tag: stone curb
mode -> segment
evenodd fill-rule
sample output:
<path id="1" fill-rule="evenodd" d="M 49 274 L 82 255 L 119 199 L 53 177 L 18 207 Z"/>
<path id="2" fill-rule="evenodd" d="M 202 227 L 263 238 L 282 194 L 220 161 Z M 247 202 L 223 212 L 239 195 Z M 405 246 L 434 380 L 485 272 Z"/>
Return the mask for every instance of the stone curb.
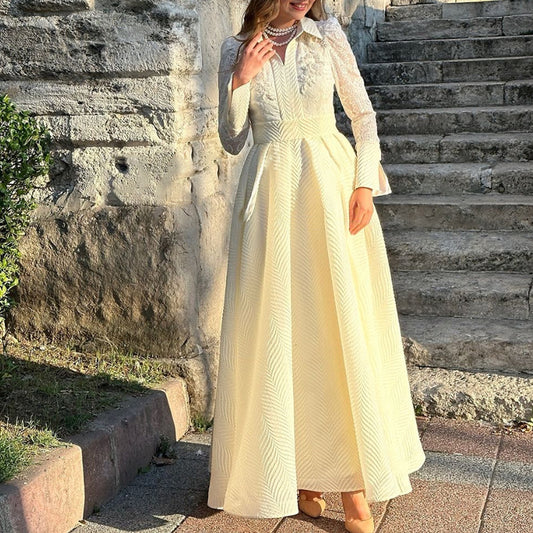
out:
<path id="1" fill-rule="evenodd" d="M 135 478 L 140 468 L 148 465 L 160 442 L 160 436 L 165 435 L 172 444 L 184 435 L 190 425 L 189 400 L 185 381 L 179 377 L 161 384 L 146 396 L 129 398 L 122 402 L 118 408 L 103 413 L 92 422 L 85 431 L 70 438 L 65 445 L 45 453 L 38 463 L 30 466 L 13 479 L 0 485 L 0 533 L 67 533 L 78 525 L 78 521 L 89 516 L 98 507 L 110 499 Z"/>

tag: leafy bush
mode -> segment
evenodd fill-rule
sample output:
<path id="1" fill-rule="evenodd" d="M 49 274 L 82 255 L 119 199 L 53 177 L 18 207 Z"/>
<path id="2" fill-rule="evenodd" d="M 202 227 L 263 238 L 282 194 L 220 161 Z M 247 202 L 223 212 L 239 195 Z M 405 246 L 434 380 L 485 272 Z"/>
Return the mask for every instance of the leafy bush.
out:
<path id="1" fill-rule="evenodd" d="M 38 123 L 36 119 L 30 116 L 28 111 L 18 111 L 7 95 L 0 95 L 0 338 L 5 330 L 4 324 L 6 311 L 15 303 L 9 295 L 10 290 L 18 284 L 18 279 L 20 252 L 18 246 L 20 238 L 29 224 L 31 211 L 37 206 L 31 197 L 31 193 L 35 186 L 37 178 L 48 173 L 50 164 L 50 134 L 46 127 Z"/>

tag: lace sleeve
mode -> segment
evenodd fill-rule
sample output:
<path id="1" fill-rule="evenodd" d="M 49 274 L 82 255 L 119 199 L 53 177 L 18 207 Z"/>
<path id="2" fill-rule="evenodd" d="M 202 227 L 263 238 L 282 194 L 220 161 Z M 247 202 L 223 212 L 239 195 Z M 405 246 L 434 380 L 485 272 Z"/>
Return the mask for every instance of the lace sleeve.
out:
<path id="1" fill-rule="evenodd" d="M 236 156 L 244 147 L 250 128 L 248 117 L 250 98 L 250 82 L 240 86 L 232 91 L 233 75 L 233 68 L 236 60 L 240 42 L 232 37 L 227 37 L 221 45 L 220 62 L 218 76 L 219 104 L 218 113 L 218 131 L 221 142 L 225 150 Z"/>
<path id="2" fill-rule="evenodd" d="M 345 112 L 351 121 L 352 129 L 356 143 L 357 161 L 353 185 L 354 189 L 358 187 L 368 187 L 372 189 L 374 196 L 387 194 L 391 192 L 387 177 L 383 171 L 380 163 L 381 157 L 380 142 L 377 131 L 376 115 L 369 98 L 353 52 L 346 36 L 339 22 L 334 16 L 330 16 L 327 20 L 322 23 L 322 30 L 330 46 L 330 50 L 336 89 Z"/>

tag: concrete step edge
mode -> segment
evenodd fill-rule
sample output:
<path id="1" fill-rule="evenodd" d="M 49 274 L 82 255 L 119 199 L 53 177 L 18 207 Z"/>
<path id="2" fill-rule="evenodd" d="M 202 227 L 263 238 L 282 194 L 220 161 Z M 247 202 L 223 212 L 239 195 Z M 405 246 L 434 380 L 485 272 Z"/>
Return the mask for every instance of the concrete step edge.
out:
<path id="1" fill-rule="evenodd" d="M 473 371 L 505 372 L 529 376 L 533 379 L 533 335 L 532 320 L 525 319 L 492 318 L 488 317 L 478 318 L 423 315 L 399 314 L 406 359 L 410 364 L 422 366 L 437 366 L 443 368 Z"/>
<path id="2" fill-rule="evenodd" d="M 468 271 L 421 271 L 393 270 L 392 277 L 399 312 L 405 315 L 415 316 L 452 317 L 495 319 L 532 320 L 531 307 L 531 287 L 533 280 L 533 274 L 510 272 L 488 271 L 479 271 L 474 274 Z M 530 327 L 533 331 L 533 321 Z"/>
<path id="3" fill-rule="evenodd" d="M 533 137 L 531 132 L 523 131 L 507 131 L 503 132 L 457 132 L 437 134 L 400 134 L 396 135 L 390 134 L 380 134 L 380 140 L 389 142 L 416 141 L 423 141 L 434 142 L 444 138 L 448 141 L 467 141 L 478 140 L 484 143 L 492 139 L 498 141 L 507 142 L 511 139 L 519 139 L 533 142 Z"/>
<path id="4" fill-rule="evenodd" d="M 185 381 L 180 378 L 174 378 L 158 386 L 144 396 L 127 398 L 120 406 L 103 413 L 91 422 L 88 429 L 68 439 L 65 447 L 57 448 L 45 453 L 38 463 L 30 466 L 13 479 L 0 485 L 0 525 L 8 531 L 18 532 L 27 531 L 67 532 L 77 526 L 79 521 L 91 515 L 95 506 L 101 506 L 136 477 L 139 468 L 148 465 L 158 446 L 161 433 L 177 441 L 190 427 L 189 400 Z M 31 500 L 31 505 L 23 504 Z M 134 438 L 135 446 L 130 445 Z"/>
<path id="5" fill-rule="evenodd" d="M 498 195 L 482 193 L 464 193 L 459 195 L 428 195 L 406 194 L 396 194 L 379 196 L 374 199 L 375 203 L 386 205 L 406 205 L 404 204 L 416 205 L 425 204 L 423 205 L 454 206 L 467 206 L 471 205 L 480 206 L 519 206 L 524 205 L 533 207 L 533 196 L 522 194 L 498 194 Z"/>
<path id="6" fill-rule="evenodd" d="M 457 3 L 453 2 L 433 3 L 421 2 L 408 5 L 396 5 L 392 4 L 386 7 L 385 14 L 387 22 L 419 20 L 421 16 L 426 20 L 441 20 L 444 18 L 456 20 L 467 20 L 473 18 L 471 8 L 481 8 L 481 12 L 485 6 L 480 6 L 480 1 L 475 2 L 461 2 Z M 522 3 L 522 5 L 515 6 L 515 2 L 509 3 L 504 0 L 500 0 L 496 3 L 501 9 L 499 13 L 480 15 L 486 17 L 500 17 L 518 15 L 516 14 L 528 15 L 533 14 L 533 9 L 530 4 Z"/>
<path id="7" fill-rule="evenodd" d="M 506 169 L 510 172 L 518 170 L 529 170 L 533 171 L 533 161 L 498 161 L 496 162 L 453 162 L 413 163 L 383 163 L 384 169 L 391 171 L 411 170 L 412 171 L 425 171 L 438 170 L 447 168 L 451 170 L 465 170 L 476 169 L 480 170 L 489 169 L 493 169 L 496 165 L 500 171 Z"/>
<path id="8" fill-rule="evenodd" d="M 376 114 L 389 115 L 395 115 L 404 113 L 408 113 L 413 115 L 425 113 L 436 115 L 451 113 L 476 112 L 487 112 L 491 113 L 496 112 L 533 111 L 533 105 L 525 104 L 511 105 L 473 106 L 466 106 L 462 107 L 454 106 L 449 107 L 429 108 L 381 109 L 376 109 Z"/>
<path id="9" fill-rule="evenodd" d="M 411 66 L 439 64 L 451 64 L 456 63 L 456 64 L 480 62 L 486 63 L 503 61 L 507 63 L 510 61 L 521 60 L 529 60 L 533 59 L 533 55 L 524 55 L 522 56 L 507 56 L 485 57 L 461 58 L 426 60 L 415 60 L 409 61 L 405 60 L 399 61 L 371 62 L 359 63 L 359 66 L 362 71 L 366 67 L 370 67 L 375 68 L 393 66 L 404 65 L 408 67 Z"/>
<path id="10" fill-rule="evenodd" d="M 511 18 L 530 17 L 533 13 L 510 13 L 508 14 L 492 15 L 472 17 L 462 18 L 449 18 L 443 17 L 428 19 L 416 19 L 415 22 L 424 22 L 425 25 L 431 25 L 431 23 L 456 23 L 460 24 L 469 23 L 478 23 L 490 21 L 500 21 L 505 18 Z M 377 23 L 377 27 L 389 28 L 393 25 L 406 26 L 413 24 L 414 20 L 385 20 Z"/>
<path id="11" fill-rule="evenodd" d="M 514 84 L 529 85 L 533 86 L 533 79 L 525 78 L 527 79 L 516 79 L 505 81 L 497 80 L 499 81 L 461 81 L 447 82 L 421 83 L 399 84 L 365 84 L 366 88 L 384 88 L 382 87 L 391 88 L 395 87 L 408 88 L 424 88 L 433 89 L 442 87 L 459 90 L 466 87 L 504 86 Z M 477 106 L 468 106 L 472 108 Z"/>
<path id="12" fill-rule="evenodd" d="M 400 62 L 408 63 L 421 61 L 412 49 L 414 47 L 424 47 L 448 50 L 452 47 L 456 51 L 462 48 L 468 49 L 469 47 L 474 49 L 485 43 L 497 43 L 500 48 L 505 47 L 507 43 L 512 43 L 518 41 L 523 41 L 524 45 L 533 39 L 533 35 L 507 35 L 503 36 L 438 39 L 428 39 L 426 40 L 416 39 L 404 41 L 376 41 L 367 44 L 367 57 L 373 56 L 371 60 L 360 64 L 367 65 L 378 65 L 383 63 Z M 399 54 L 405 54 L 405 57 L 398 61 L 381 60 L 382 54 L 388 54 L 392 50 Z M 499 55 L 495 56 L 481 54 L 471 57 L 480 59 L 504 57 Z M 459 56 L 451 59 L 468 59 L 468 57 L 462 58 Z M 442 60 L 443 61 L 448 59 L 445 58 L 441 59 L 434 59 L 434 61 Z M 515 55 L 507 55 L 506 57 L 515 57 Z M 410 55 L 415 57 L 409 58 Z M 518 57 L 525 57 L 521 55 Z"/>

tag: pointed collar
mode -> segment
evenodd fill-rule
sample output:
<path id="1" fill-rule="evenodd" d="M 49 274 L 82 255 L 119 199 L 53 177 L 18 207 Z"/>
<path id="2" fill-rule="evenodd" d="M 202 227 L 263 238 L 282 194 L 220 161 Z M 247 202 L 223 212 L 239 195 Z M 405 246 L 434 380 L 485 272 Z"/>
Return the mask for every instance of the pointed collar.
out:
<path id="1" fill-rule="evenodd" d="M 303 31 L 304 31 L 320 39 L 323 39 L 323 36 L 318 27 L 316 21 L 306 16 L 304 16 L 300 21 L 301 30 L 299 30 L 295 37 L 299 36 Z"/>

